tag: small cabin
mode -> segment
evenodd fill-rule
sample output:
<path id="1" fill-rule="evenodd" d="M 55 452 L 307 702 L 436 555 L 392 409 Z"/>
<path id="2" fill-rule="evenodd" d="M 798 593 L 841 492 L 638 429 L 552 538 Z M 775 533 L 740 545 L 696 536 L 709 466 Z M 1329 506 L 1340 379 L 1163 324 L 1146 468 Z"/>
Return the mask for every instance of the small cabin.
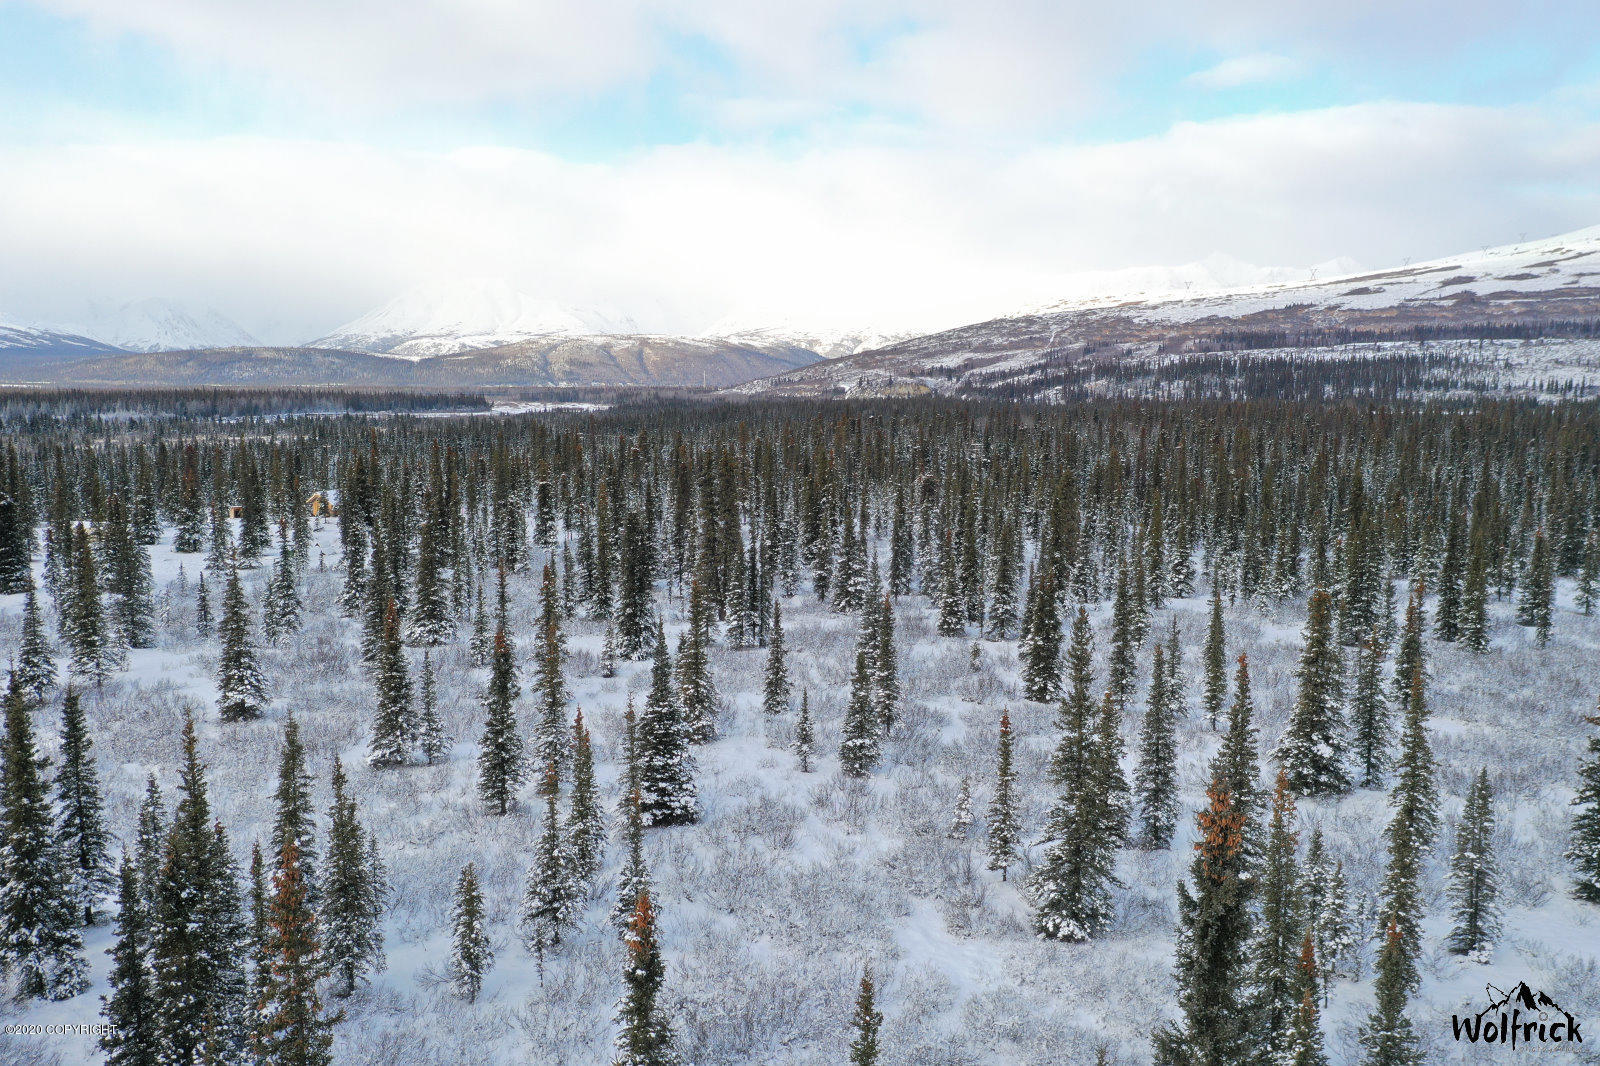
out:
<path id="1" fill-rule="evenodd" d="M 313 517 L 333 516 L 337 513 L 335 509 L 324 494 L 320 492 L 314 492 L 306 499 L 306 504 L 309 515 Z"/>
<path id="2" fill-rule="evenodd" d="M 241 519 L 244 513 L 244 509 L 242 505 L 235 504 L 229 506 L 229 517 L 235 519 Z"/>

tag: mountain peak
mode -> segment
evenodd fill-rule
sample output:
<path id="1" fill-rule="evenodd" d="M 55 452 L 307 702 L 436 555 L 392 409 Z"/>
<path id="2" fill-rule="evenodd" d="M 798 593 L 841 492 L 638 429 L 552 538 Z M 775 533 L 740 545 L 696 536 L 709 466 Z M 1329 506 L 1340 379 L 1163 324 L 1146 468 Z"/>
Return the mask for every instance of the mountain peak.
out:
<path id="1" fill-rule="evenodd" d="M 230 319 L 209 308 L 192 309 L 171 299 L 149 298 L 120 304 L 91 303 L 84 321 L 64 327 L 69 332 L 92 338 L 126 350 L 144 352 L 171 351 L 256 345 L 257 341 Z"/>
<path id="2" fill-rule="evenodd" d="M 416 286 L 379 307 L 310 344 L 315 347 L 351 349 L 412 360 L 498 346 L 550 335 L 598 336 L 638 334 L 639 329 L 630 317 L 610 310 L 567 306 L 546 298 L 532 297 L 502 278 L 462 278 Z"/>

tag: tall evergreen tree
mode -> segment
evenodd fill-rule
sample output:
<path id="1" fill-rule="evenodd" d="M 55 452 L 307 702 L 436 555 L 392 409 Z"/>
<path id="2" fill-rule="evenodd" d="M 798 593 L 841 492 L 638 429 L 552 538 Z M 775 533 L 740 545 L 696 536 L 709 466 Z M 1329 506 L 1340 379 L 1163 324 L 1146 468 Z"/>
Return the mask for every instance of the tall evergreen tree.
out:
<path id="1" fill-rule="evenodd" d="M 1258 908 L 1254 939 L 1251 945 L 1253 1030 L 1267 1043 L 1265 1060 L 1275 1062 L 1289 1058 L 1292 1023 L 1301 998 L 1296 975 L 1304 926 L 1296 858 L 1295 805 L 1285 772 L 1279 771 L 1261 866 L 1254 893 Z"/>
<path id="2" fill-rule="evenodd" d="M 1060 663 L 1061 626 L 1053 573 L 1047 568 L 1037 575 L 1030 588 L 1026 608 L 1026 620 L 1019 650 L 1023 663 L 1023 685 L 1026 698 L 1039 702 L 1055 700 L 1061 692 Z"/>
<path id="3" fill-rule="evenodd" d="M 621 1027 L 616 1040 L 617 1054 L 614 1066 L 677 1066 L 682 1061 L 676 1049 L 676 1039 L 659 1001 L 665 970 L 656 936 L 656 916 L 648 890 L 638 894 L 625 938 L 627 956 L 623 973 L 625 996 L 618 1010 L 617 1021 Z"/>
<path id="4" fill-rule="evenodd" d="M 281 855 L 286 845 L 294 844 L 301 879 L 306 888 L 309 904 L 315 909 L 320 898 L 315 826 L 311 792 L 312 782 L 305 764 L 305 755 L 297 720 L 291 715 L 285 722 L 275 795 L 275 815 L 270 837 L 270 854 Z"/>
<path id="5" fill-rule="evenodd" d="M 1376 998 L 1375 1008 L 1359 1038 L 1365 1051 L 1361 1066 L 1419 1066 L 1427 1060 L 1418 1036 L 1405 1012 L 1408 994 L 1412 984 L 1410 951 L 1404 943 L 1402 931 L 1396 922 L 1391 921 L 1386 928 L 1384 945 L 1379 955 L 1374 989 Z"/>
<path id="6" fill-rule="evenodd" d="M 649 891 L 651 887 L 649 872 L 644 855 L 644 837 L 640 795 L 637 788 L 631 788 L 624 800 L 625 823 L 624 828 L 625 860 L 618 875 L 616 900 L 611 913 L 611 922 L 625 936 L 640 895 Z"/>
<path id="7" fill-rule="evenodd" d="M 1573 867 L 1572 893 L 1578 900 L 1600 905 L 1600 731 L 1588 738 L 1586 759 L 1581 764 L 1578 773 L 1579 780 L 1572 804 L 1580 809 L 1573 817 L 1568 847 L 1564 855 Z M 1600 727 L 1600 712 L 1585 719 L 1593 727 Z"/>
<path id="8" fill-rule="evenodd" d="M 587 895 L 600 868 L 603 855 L 605 831 L 604 818 L 596 783 L 591 739 L 580 708 L 577 712 L 572 727 L 573 783 L 566 826 L 568 857 L 572 879 L 577 886 L 580 897 Z"/>
<path id="9" fill-rule="evenodd" d="M 1517 614 L 1517 624 L 1534 629 L 1537 642 L 1542 645 L 1550 643 L 1553 627 L 1554 570 L 1549 547 L 1544 529 L 1536 531 L 1525 575 L 1522 582 Z"/>
<path id="10" fill-rule="evenodd" d="M 489 682 L 484 698 L 486 722 L 480 745 L 479 766 L 479 794 L 493 812 L 500 815 L 508 814 L 515 801 L 515 793 L 525 774 L 523 742 L 518 728 L 515 701 L 520 694 L 510 645 L 502 627 L 496 634 Z"/>
<path id="11" fill-rule="evenodd" d="M 1308 929 L 1303 935 L 1292 993 L 1295 1004 L 1290 1021 L 1291 1029 L 1280 1061 L 1289 1066 L 1327 1066 L 1328 1061 L 1324 1048 L 1318 1001 L 1319 966 L 1311 933 Z"/>
<path id="12" fill-rule="evenodd" d="M 154 645 L 153 592 L 148 552 L 135 538 L 127 509 L 120 496 L 114 493 L 108 498 L 106 521 L 100 532 L 105 560 L 106 585 L 112 596 L 112 618 L 118 638 L 123 645 L 134 648 L 148 648 Z"/>
<path id="13" fill-rule="evenodd" d="M 796 720 L 794 747 L 798 768 L 803 774 L 812 772 L 812 760 L 814 756 L 814 733 L 809 711 L 809 698 L 808 691 L 803 691 L 800 712 Z"/>
<path id="14" fill-rule="evenodd" d="M 3 774 L 0 778 L 0 965 L 14 977 L 18 999 L 67 999 L 88 987 L 87 968 L 78 927 L 82 915 L 73 857 L 54 822 L 45 777 L 48 761 L 37 752 L 28 710 L 19 690 L 13 683 L 6 696 Z"/>
<path id="15" fill-rule="evenodd" d="M 266 945 L 268 968 L 261 1002 L 257 1009 L 252 1049 L 261 1061 L 292 1066 L 327 1066 L 332 1063 L 332 1026 L 339 1018 L 325 1016 L 317 984 L 325 965 L 314 914 L 308 900 L 295 846 L 290 842 L 282 850 L 273 880 Z"/>
<path id="16" fill-rule="evenodd" d="M 355 800 L 348 793 L 346 774 L 336 754 L 332 771 L 332 804 L 329 811 L 327 869 L 320 914 L 323 946 L 328 969 L 337 979 L 335 995 L 346 996 L 370 973 L 381 972 L 385 967 L 382 916 L 387 894 L 384 872 L 376 857 L 375 841 L 367 835 L 359 821 Z"/>
<path id="17" fill-rule="evenodd" d="M 1354 686 L 1350 705 L 1353 735 L 1353 756 L 1359 782 L 1366 789 L 1380 786 L 1387 765 L 1392 729 L 1388 707 L 1384 696 L 1380 673 L 1383 657 L 1375 631 L 1358 645 L 1354 667 Z"/>
<path id="18" fill-rule="evenodd" d="M 1319 589 L 1311 596 L 1302 654 L 1297 672 L 1298 692 L 1290 723 L 1278 746 L 1277 756 L 1292 791 L 1305 796 L 1337 795 L 1349 790 L 1350 782 L 1343 765 L 1345 748 L 1341 659 L 1333 627 L 1333 606 L 1328 592 Z"/>
<path id="19" fill-rule="evenodd" d="M 107 953 L 112 959 L 108 995 L 101 997 L 102 1012 L 108 1027 L 98 1042 L 109 1066 L 159 1066 L 159 1046 L 152 1018 L 153 1000 L 149 969 L 149 928 L 135 864 L 125 851 L 119 868 L 118 910 L 115 925 L 115 941 Z"/>
<path id="20" fill-rule="evenodd" d="M 1413 674 L 1421 670 L 1424 685 L 1428 677 L 1423 640 L 1424 621 L 1423 610 L 1424 587 L 1419 581 L 1412 586 L 1395 661 L 1395 669 L 1391 692 L 1391 701 L 1401 708 L 1405 706 L 1410 694 Z"/>
<path id="21" fill-rule="evenodd" d="M 263 634 L 268 644 L 276 644 L 280 639 L 297 631 L 301 624 L 301 605 L 296 580 L 297 564 L 285 530 L 280 539 L 280 552 L 269 579 L 263 613 Z"/>
<path id="22" fill-rule="evenodd" d="M 55 778 L 55 801 L 62 844 L 67 853 L 74 889 L 81 903 L 83 924 L 94 924 L 97 900 L 108 892 L 115 880 L 110 864 L 109 846 L 110 838 L 103 814 L 103 806 L 90 737 L 78 693 L 69 688 L 63 701 L 61 733 L 61 763 Z"/>
<path id="23" fill-rule="evenodd" d="M 709 646 L 711 618 L 709 606 L 703 603 L 696 605 L 694 601 L 699 589 L 699 581 L 694 581 L 691 590 L 690 624 L 679 638 L 676 667 L 679 696 L 691 742 L 704 744 L 714 738 L 716 721 L 716 690 L 710 673 Z"/>
<path id="24" fill-rule="evenodd" d="M 57 683 L 57 672 L 30 576 L 26 585 L 22 621 L 22 628 L 16 662 L 12 670 L 14 682 L 29 705 L 40 705 Z"/>
<path id="25" fill-rule="evenodd" d="M 547 762 L 544 774 L 546 783 L 542 791 L 546 799 L 546 813 L 543 830 L 536 846 L 533 865 L 529 869 L 522 905 L 520 924 L 523 937 L 528 949 L 534 953 L 541 967 L 546 953 L 560 944 L 568 928 L 575 922 L 579 901 L 579 887 L 574 877 L 567 844 L 563 837 L 557 806 L 559 787 L 553 779 L 557 773 L 555 766 Z"/>
<path id="26" fill-rule="evenodd" d="M 414 594 L 405 634 L 406 643 L 416 646 L 438 646 L 450 640 L 454 627 L 444 571 L 443 548 L 440 543 L 440 532 L 434 519 L 423 521 L 416 560 Z"/>
<path id="27" fill-rule="evenodd" d="M 419 687 L 419 702 L 415 718 L 416 742 L 427 764 L 432 765 L 444 759 L 450 751 L 450 741 L 444 734 L 442 721 L 438 711 L 435 675 L 432 665 L 430 649 L 425 647 Z"/>
<path id="28" fill-rule="evenodd" d="M 1386 830 L 1388 865 L 1380 890 L 1379 914 L 1385 926 L 1394 925 L 1399 930 L 1406 986 L 1414 987 L 1417 977 L 1415 965 L 1420 946 L 1421 920 L 1424 907 L 1421 882 L 1422 868 L 1438 829 L 1437 795 L 1434 780 L 1434 761 L 1426 729 L 1427 714 L 1421 670 L 1414 672 L 1407 706 L 1398 774 L 1389 802 L 1394 813 Z"/>
<path id="29" fill-rule="evenodd" d="M 868 776 L 876 768 L 881 756 L 881 721 L 873 704 L 874 672 L 873 663 L 874 635 L 865 623 L 857 639 L 854 670 L 852 674 L 839 755 L 841 770 L 847 777 L 860 778 Z"/>
<path id="30" fill-rule="evenodd" d="M 1204 686 L 1202 704 L 1205 719 L 1212 729 L 1216 729 L 1227 698 L 1225 633 L 1224 628 L 1220 582 L 1214 579 L 1213 584 L 1208 627 L 1204 650 Z"/>
<path id="31" fill-rule="evenodd" d="M 694 764 L 687 725 L 673 680 L 672 665 L 663 628 L 658 619 L 655 628 L 655 648 L 651 688 L 638 724 L 637 750 L 641 811 L 646 826 L 660 826 L 693 823 L 697 817 L 697 809 Z"/>
<path id="32" fill-rule="evenodd" d="M 855 1035 L 850 1045 L 850 1066 L 877 1066 L 880 1054 L 880 1031 L 883 1021 L 883 1014 L 877 1009 L 875 987 L 869 970 L 864 970 L 859 987 L 851 1022 Z"/>
<path id="33" fill-rule="evenodd" d="M 104 684 L 121 662 L 120 648 L 107 623 L 101 599 L 98 571 L 88 532 L 80 522 L 73 532 L 73 562 L 63 616 L 63 637 L 71 652 L 71 671 L 92 681 L 97 687 Z"/>
<path id="34" fill-rule="evenodd" d="M 553 781 L 557 787 L 566 770 L 568 757 L 566 705 L 568 694 L 564 671 L 566 645 L 560 622 L 560 605 L 554 568 L 548 562 L 543 569 L 540 593 L 541 610 L 538 625 L 538 640 L 534 686 L 538 696 L 534 733 L 533 756 L 538 765 L 554 767 L 556 774 Z M 540 780 L 544 788 L 553 782 L 549 775 L 541 773 Z"/>
<path id="35" fill-rule="evenodd" d="M 219 631 L 221 642 L 218 670 L 219 712 L 223 722 L 233 722 L 260 718 L 268 702 L 266 682 L 257 662 L 255 647 L 251 636 L 249 617 L 236 566 L 230 567 Z"/>
<path id="36" fill-rule="evenodd" d="M 1166 649 L 1158 644 L 1154 649 L 1147 707 L 1141 730 L 1139 757 L 1135 772 L 1134 787 L 1139 823 L 1138 841 L 1146 848 L 1159 849 L 1170 846 L 1179 811 L 1176 770 L 1175 711 L 1176 694 L 1169 688 L 1169 672 L 1165 663 Z"/>
<path id="37" fill-rule="evenodd" d="M 1488 579 L 1487 537 L 1482 530 L 1476 528 L 1475 521 L 1466 577 L 1463 589 L 1460 625 L 1461 641 L 1469 650 L 1480 654 L 1488 650 L 1490 633 L 1487 613 Z"/>
<path id="38" fill-rule="evenodd" d="M 898 719 L 902 693 L 899 679 L 898 656 L 894 637 L 895 619 L 891 597 L 885 594 L 877 602 L 877 610 L 872 613 L 873 636 L 872 661 L 872 704 L 880 728 L 887 733 Z M 875 564 L 872 588 L 877 589 Z"/>
<path id="39" fill-rule="evenodd" d="M 468 863 L 463 869 L 456 887 L 452 916 L 452 951 L 450 968 L 456 993 L 474 1003 L 481 990 L 484 976 L 492 966 L 494 957 L 492 942 L 485 926 L 486 917 L 473 863 Z"/>
<path id="40" fill-rule="evenodd" d="M 787 672 L 785 639 L 781 621 L 781 605 L 775 599 L 769 635 L 768 656 L 763 685 L 763 711 L 770 716 L 787 712 L 792 694 Z"/>
<path id="41" fill-rule="evenodd" d="M 1494 826 L 1493 799 L 1487 771 L 1481 768 L 1468 795 L 1457 832 L 1456 849 L 1451 864 L 1450 898 L 1452 903 L 1453 927 L 1448 943 L 1452 953 L 1467 955 L 1487 954 L 1499 934 L 1498 877 L 1492 842 Z"/>
<path id="42" fill-rule="evenodd" d="M 988 813 L 988 869 L 1001 871 L 1003 881 L 1007 879 L 1009 866 L 1018 860 L 1020 852 L 1020 830 L 1016 808 L 1016 776 L 1013 766 L 1013 750 L 1014 738 L 1009 714 L 1003 711 L 1000 719 L 995 790 Z"/>
<path id="43" fill-rule="evenodd" d="M 1212 765 L 1212 776 L 1220 775 L 1230 797 L 1230 804 L 1239 814 L 1245 835 L 1243 847 L 1247 872 L 1253 867 L 1258 854 L 1258 824 L 1265 798 L 1261 786 L 1257 749 L 1258 745 L 1247 655 L 1240 653 L 1234 686 L 1235 696 L 1229 710 L 1228 729 Z"/>

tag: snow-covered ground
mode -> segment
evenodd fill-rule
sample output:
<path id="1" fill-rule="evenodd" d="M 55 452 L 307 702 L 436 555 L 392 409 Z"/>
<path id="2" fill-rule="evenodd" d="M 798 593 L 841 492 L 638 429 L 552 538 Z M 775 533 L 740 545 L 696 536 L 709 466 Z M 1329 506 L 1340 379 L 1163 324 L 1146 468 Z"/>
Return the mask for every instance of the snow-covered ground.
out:
<path id="1" fill-rule="evenodd" d="M 885 1063 L 927 1066 L 1085 1063 L 1104 1045 L 1115 1063 L 1148 1062 L 1150 1030 L 1173 1014 L 1174 883 L 1188 872 L 1195 806 L 1217 737 L 1196 719 L 1205 600 L 1175 600 L 1152 618 L 1156 635 L 1174 613 L 1182 629 L 1190 713 L 1178 735 L 1184 812 L 1172 851 L 1122 853 L 1116 921 L 1090 945 L 1046 943 L 1032 937 L 1020 869 L 1006 882 L 984 868 L 980 829 L 992 785 L 998 715 L 1012 713 L 1025 841 L 1036 839 L 1051 793 L 1042 775 L 1056 737 L 1053 708 L 1020 699 L 1016 642 L 979 642 L 979 668 L 970 668 L 970 640 L 939 637 L 926 599 L 907 596 L 896 604 L 906 709 L 878 771 L 862 786 L 837 774 L 837 752 L 856 623 L 803 595 L 783 601 L 793 684 L 809 691 L 817 729 L 818 771 L 801 775 L 790 752 L 794 715 L 767 721 L 759 709 L 764 650 L 713 649 L 711 665 L 724 704 L 718 740 L 698 750 L 701 822 L 648 834 L 668 968 L 667 1000 L 689 1059 L 698 1064 L 829 1064 L 844 1061 L 855 982 L 866 963 L 880 980 Z M 196 713 L 215 808 L 241 862 L 269 830 L 278 745 L 287 714 L 299 719 L 324 814 L 332 755 L 345 760 L 364 823 L 378 833 L 394 892 L 386 923 L 388 970 L 346 1002 L 334 1049 L 340 1064 L 608 1063 L 623 953 L 605 917 L 620 855 L 616 844 L 575 937 L 538 968 L 516 936 L 516 916 L 543 809 L 530 788 L 512 816 L 489 817 L 475 793 L 482 672 L 470 669 L 461 643 L 436 651 L 441 712 L 455 746 L 445 764 L 372 773 L 364 761 L 373 693 L 360 664 L 357 628 L 338 614 L 337 531 L 320 528 L 303 591 L 308 623 L 292 641 L 262 653 L 276 699 L 266 720 L 225 726 L 215 718 L 214 652 L 196 641 L 191 614 L 200 557 L 153 549 L 161 646 L 134 654 L 128 671 L 86 701 L 112 828 L 127 842 L 147 773 L 156 772 L 171 799 L 184 709 Z M 1506 908 L 1503 937 L 1486 965 L 1445 953 L 1444 871 L 1452 840 L 1447 827 L 1426 868 L 1429 904 L 1422 990 L 1408 1012 L 1439 1063 L 1506 1060 L 1451 1040 L 1449 1015 L 1483 1001 L 1484 986 L 1528 981 L 1581 1019 L 1600 1026 L 1600 909 L 1569 898 L 1563 858 L 1575 769 L 1600 684 L 1600 618 L 1579 615 L 1563 587 L 1553 643 L 1542 649 L 1495 604 L 1493 649 L 1483 657 L 1429 639 L 1431 732 L 1448 828 L 1479 765 L 1488 766 L 1497 799 L 1496 843 Z M 1248 651 L 1264 748 L 1278 737 L 1291 704 L 1303 603 L 1239 604 L 1226 610 L 1229 652 Z M 570 687 L 593 731 L 602 789 L 615 798 L 624 700 L 648 686 L 649 663 L 623 664 L 614 679 L 599 677 L 600 629 L 581 619 L 568 625 Z M 1320 824 L 1359 901 L 1371 898 L 1382 870 L 1385 794 L 1362 790 L 1336 802 L 1300 804 L 1303 831 Z M 444 979 L 451 888 L 466 861 L 478 864 L 498 957 L 476 1005 L 455 998 Z M 88 934 L 94 989 L 66 1003 L 0 1004 L 0 1024 L 94 1022 L 108 970 L 109 925 Z M 1373 1003 L 1370 979 L 1337 983 L 1325 1021 L 1334 1063 L 1356 1063 L 1355 1032 Z M 0 1036 L 0 1062 L 49 1065 L 100 1061 L 89 1036 Z M 512 622 L 526 680 L 536 607 L 533 578 L 513 575 Z M 970 775 L 980 825 L 966 844 L 945 837 L 962 776 Z M 19 597 L 0 597 L 0 647 L 17 646 Z M 1122 727 L 1131 770 L 1142 691 Z M 1109 606 L 1095 609 L 1098 652 L 1105 653 Z M 682 628 L 681 601 L 662 600 L 670 632 Z M 259 602 L 267 568 L 246 574 L 247 592 Z M 47 751 L 55 746 L 52 711 L 38 717 Z M 1366 944 L 1361 974 L 1369 979 L 1375 945 Z"/>

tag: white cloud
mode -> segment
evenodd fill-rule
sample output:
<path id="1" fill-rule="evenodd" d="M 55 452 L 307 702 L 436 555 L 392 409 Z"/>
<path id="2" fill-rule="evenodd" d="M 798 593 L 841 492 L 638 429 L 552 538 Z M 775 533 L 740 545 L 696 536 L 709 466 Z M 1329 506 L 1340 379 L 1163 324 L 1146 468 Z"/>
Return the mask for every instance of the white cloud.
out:
<path id="1" fill-rule="evenodd" d="M 1297 72 L 1298 64 L 1288 57 L 1271 53 L 1253 53 L 1227 59 L 1209 68 L 1191 74 L 1186 81 L 1203 89 L 1227 89 L 1283 80 Z"/>
<path id="2" fill-rule="evenodd" d="M 835 144 L 789 154 L 762 147 L 691 146 L 650 150 L 611 164 L 575 163 L 540 152 L 494 147 L 431 153 L 293 140 L 237 139 L 0 147 L 0 309 L 20 319 L 66 317 L 88 296 L 117 301 L 159 294 L 214 305 L 257 335 L 280 341 L 310 338 L 419 281 L 498 274 L 543 297 L 619 307 L 653 328 L 692 331 L 731 311 L 757 306 L 820 325 L 939 326 L 1054 299 L 1075 270 L 1195 261 L 1220 250 L 1257 263 L 1305 264 L 1345 254 L 1375 265 L 1588 225 L 1600 217 L 1600 128 L 1532 110 L 1385 104 L 1177 126 L 1159 136 L 1122 143 L 982 154 L 955 147 Z"/>

